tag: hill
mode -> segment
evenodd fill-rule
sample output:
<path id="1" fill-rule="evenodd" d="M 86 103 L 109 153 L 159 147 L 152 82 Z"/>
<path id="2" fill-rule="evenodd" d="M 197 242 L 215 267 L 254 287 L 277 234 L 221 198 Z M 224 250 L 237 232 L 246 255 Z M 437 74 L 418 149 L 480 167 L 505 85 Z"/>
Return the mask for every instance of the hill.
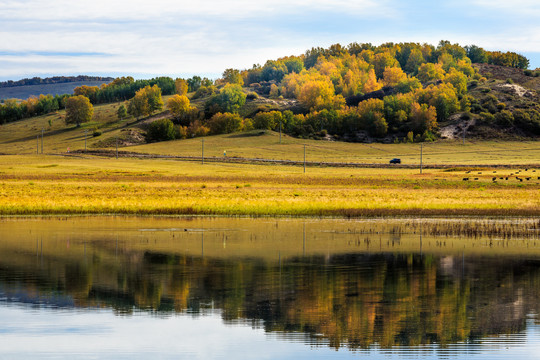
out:
<path id="1" fill-rule="evenodd" d="M 335 43 L 327 49 L 313 48 L 298 56 L 287 56 L 244 70 L 226 69 L 221 78 L 214 81 L 195 76 L 188 79 L 157 78 L 149 80 L 135 80 L 130 77 L 117 78 L 105 87 L 80 87 L 76 94 L 86 96 L 93 105 L 110 104 L 109 109 L 117 109 L 113 102 L 123 101 L 131 116 L 119 145 L 138 145 L 145 141 L 152 142 L 260 130 L 281 132 L 298 139 L 305 139 L 388 144 L 430 142 L 440 139 L 476 139 L 535 140 L 540 136 L 540 74 L 526 69 L 529 60 L 516 53 L 488 52 L 473 46 L 462 47 L 442 40 L 438 46 L 414 43 L 389 43 L 378 46 L 353 43 L 345 47 Z M 8 122 L 57 111 L 65 106 L 65 98 L 42 97 L 21 102 L 7 101 L 0 108 L 0 122 Z M 97 135 L 106 133 L 101 128 L 117 122 L 115 110 L 105 113 L 98 111 L 93 122 L 83 125 Z M 104 136 L 93 146 L 110 147 L 112 142 Z M 170 110 L 162 112 L 161 95 L 173 96 L 164 108 Z"/>
<path id="2" fill-rule="evenodd" d="M 109 83 L 112 79 L 108 80 L 90 81 L 83 81 L 45 84 L 31 85 L 23 85 L 8 87 L 0 87 L 0 100 L 11 99 L 26 99 L 31 96 L 38 96 L 41 94 L 61 95 L 68 94 L 73 94 L 73 90 L 77 87 L 85 85 L 88 86 L 100 86 L 104 83 Z"/>

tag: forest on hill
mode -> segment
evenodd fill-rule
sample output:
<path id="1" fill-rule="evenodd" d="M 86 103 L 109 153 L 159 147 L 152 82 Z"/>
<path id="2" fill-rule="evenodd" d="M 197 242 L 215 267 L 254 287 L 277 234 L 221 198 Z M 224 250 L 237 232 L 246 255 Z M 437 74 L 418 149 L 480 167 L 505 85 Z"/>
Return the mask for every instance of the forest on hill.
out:
<path id="1" fill-rule="evenodd" d="M 166 104 L 168 111 L 157 120 L 143 125 L 148 141 L 168 140 L 257 129 L 279 130 L 297 137 L 360 141 L 406 142 L 429 141 L 466 131 L 488 137 L 496 137 L 502 134 L 533 137 L 540 136 L 539 70 L 528 70 L 529 60 L 522 55 L 510 52 L 487 51 L 475 45 L 467 46 L 441 41 L 437 46 L 414 43 L 388 43 L 379 45 L 352 43 L 345 47 L 338 44 L 325 48 L 313 48 L 298 56 L 287 56 L 245 69 L 226 69 L 221 78 L 214 81 L 196 76 L 188 79 L 157 78 L 149 80 L 135 80 L 130 77 L 122 77 L 101 86 L 83 86 L 76 88 L 73 95 L 88 99 L 86 106 L 128 100 L 127 107 L 120 106 L 117 117 L 124 118 L 129 114 L 138 120 L 164 110 L 162 95 L 171 95 Z M 42 95 L 19 102 L 10 99 L 0 106 L 0 124 L 65 108 L 67 96 Z M 70 116 L 69 108 L 65 121 L 79 124 L 89 120 L 90 112 L 86 112 L 87 119 Z"/>
<path id="2" fill-rule="evenodd" d="M 95 81 L 110 82 L 115 78 L 107 77 L 94 76 L 82 75 L 76 76 L 58 76 L 43 78 L 40 77 L 26 78 L 16 81 L 11 80 L 0 82 L 0 88 L 14 87 L 23 86 L 35 85 L 54 84 L 76 82 L 91 82 Z"/>

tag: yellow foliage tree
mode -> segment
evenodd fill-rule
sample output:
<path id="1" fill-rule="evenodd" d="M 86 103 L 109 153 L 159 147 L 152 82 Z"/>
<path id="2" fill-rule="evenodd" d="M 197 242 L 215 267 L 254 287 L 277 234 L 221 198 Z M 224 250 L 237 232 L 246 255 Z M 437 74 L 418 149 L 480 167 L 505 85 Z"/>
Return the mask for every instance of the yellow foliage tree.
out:
<path id="1" fill-rule="evenodd" d="M 310 80 L 301 86 L 298 98 L 305 106 L 311 110 L 317 110 L 325 108 L 334 108 L 334 89 L 332 84 L 328 81 L 324 81 Z"/>
<path id="2" fill-rule="evenodd" d="M 188 85 L 186 81 L 183 79 L 179 78 L 175 80 L 175 85 L 176 93 L 179 95 L 187 95 L 188 91 Z"/>
<path id="3" fill-rule="evenodd" d="M 382 88 L 382 86 L 377 80 L 376 75 L 374 69 L 370 69 L 368 75 L 367 81 L 365 83 L 363 87 L 363 92 L 365 93 L 369 93 L 375 91 L 376 91 Z"/>
<path id="4" fill-rule="evenodd" d="M 426 131 L 431 131 L 437 128 L 437 118 L 436 107 L 425 104 L 421 105 L 414 101 L 411 106 L 411 111 L 410 118 L 414 131 L 418 134 L 422 134 Z"/>
<path id="5" fill-rule="evenodd" d="M 82 95 L 69 97 L 66 101 L 66 116 L 65 120 L 66 124 L 74 123 L 79 127 L 81 123 L 90 121 L 92 118 L 94 109 L 88 98 Z"/>
<path id="6" fill-rule="evenodd" d="M 167 106 L 170 111 L 174 116 L 178 118 L 188 113 L 192 110 L 189 99 L 184 95 L 180 95 L 176 94 L 170 98 L 167 102 Z"/>
<path id="7" fill-rule="evenodd" d="M 445 72 L 443 69 L 441 64 L 425 63 L 419 67 L 418 72 L 417 78 L 424 83 L 435 80 L 441 80 L 445 77 Z"/>
<path id="8" fill-rule="evenodd" d="M 407 76 L 400 68 L 394 67 L 390 68 L 386 68 L 384 71 L 383 76 L 383 84 L 386 86 L 390 86 L 394 87 L 399 83 L 407 79 Z"/>

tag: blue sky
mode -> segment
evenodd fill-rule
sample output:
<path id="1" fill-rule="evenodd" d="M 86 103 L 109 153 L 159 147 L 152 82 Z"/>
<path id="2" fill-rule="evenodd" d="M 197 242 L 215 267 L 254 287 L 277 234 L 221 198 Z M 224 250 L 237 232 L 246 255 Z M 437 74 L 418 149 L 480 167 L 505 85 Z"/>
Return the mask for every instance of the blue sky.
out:
<path id="1" fill-rule="evenodd" d="M 427 42 L 435 45 L 442 39 L 463 45 L 474 44 L 489 50 L 515 51 L 530 57 L 532 68 L 540 67 L 540 0 L 459 0 L 440 2 L 417 0 L 276 0 L 269 1 L 249 0 L 207 0 L 203 1 L 169 0 L 78 0 L 0 0 L 0 80 L 39 76 L 92 74 L 97 75 L 130 75 L 135 77 L 203 75 L 216 78 L 227 68 L 248 68 L 257 63 L 287 55 L 297 55 L 314 46 L 328 46 L 333 43 L 370 42 L 375 45 L 385 42 Z"/>

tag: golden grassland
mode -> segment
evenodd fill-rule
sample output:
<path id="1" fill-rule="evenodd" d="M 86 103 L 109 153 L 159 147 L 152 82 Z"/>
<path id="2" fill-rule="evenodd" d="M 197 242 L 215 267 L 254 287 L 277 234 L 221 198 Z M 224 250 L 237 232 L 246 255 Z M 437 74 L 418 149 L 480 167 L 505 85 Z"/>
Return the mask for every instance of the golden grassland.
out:
<path id="1" fill-rule="evenodd" d="M 128 158 L 112 159 L 29 155 L 29 156 L 0 156 L 0 215 L 93 214 L 169 215 L 324 216 L 349 217 L 371 216 L 482 215 L 519 216 L 540 216 L 540 180 L 535 180 L 540 174 L 540 169 L 522 169 L 522 174 L 536 175 L 531 180 L 521 182 L 512 177 L 507 181 L 492 182 L 492 176 L 508 176 L 517 169 L 498 169 L 475 171 L 476 181 L 463 181 L 465 170 L 428 169 L 421 175 L 417 169 L 388 168 L 384 169 L 309 167 L 305 175 L 301 166 L 256 165 L 210 163 L 203 165 L 197 162 L 154 159 L 141 160 Z"/>

